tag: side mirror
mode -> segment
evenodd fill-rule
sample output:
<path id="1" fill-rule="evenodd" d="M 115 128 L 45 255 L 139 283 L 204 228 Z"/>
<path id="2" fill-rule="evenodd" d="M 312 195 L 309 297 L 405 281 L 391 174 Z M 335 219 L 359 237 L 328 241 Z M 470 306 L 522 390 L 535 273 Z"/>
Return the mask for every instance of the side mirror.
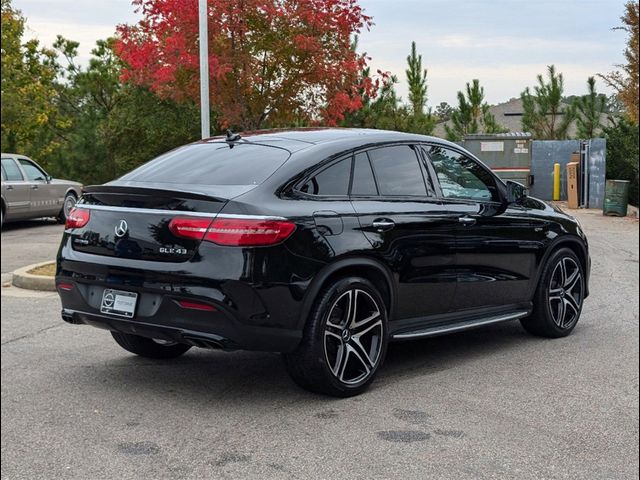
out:
<path id="1" fill-rule="evenodd" d="M 506 180 L 507 194 L 507 199 L 506 197 L 507 204 L 516 204 L 520 203 L 527 198 L 528 194 L 528 189 L 523 185 L 517 182 Z"/>
<path id="2" fill-rule="evenodd" d="M 47 183 L 51 183 L 53 179 L 54 178 L 50 175 L 46 175 L 46 181 Z"/>

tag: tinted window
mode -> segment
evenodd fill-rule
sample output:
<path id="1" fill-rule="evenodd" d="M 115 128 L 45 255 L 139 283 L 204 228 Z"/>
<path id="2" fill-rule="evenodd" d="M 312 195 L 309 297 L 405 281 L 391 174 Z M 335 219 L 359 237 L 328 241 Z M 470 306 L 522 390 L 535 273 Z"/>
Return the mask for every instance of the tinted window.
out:
<path id="1" fill-rule="evenodd" d="M 28 180 L 33 181 L 44 181 L 46 178 L 46 174 L 38 167 L 33 163 L 27 160 L 19 159 L 19 161 L 26 175 Z"/>
<path id="2" fill-rule="evenodd" d="M 19 168 L 13 159 L 5 158 L 1 160 L 2 167 L 2 171 L 4 179 L 8 181 L 23 181 L 23 176 Z"/>
<path id="3" fill-rule="evenodd" d="M 475 161 L 468 157 L 452 150 L 441 147 L 430 147 L 428 151 L 439 181 L 444 197 L 486 201 L 497 200 L 498 196 L 495 178 Z"/>
<path id="4" fill-rule="evenodd" d="M 351 157 L 334 164 L 317 174 L 304 184 L 300 190 L 305 193 L 316 195 L 324 195 L 328 196 L 341 195 L 348 195 L 349 182 L 351 170 Z"/>
<path id="5" fill-rule="evenodd" d="M 360 153 L 355 156 L 355 160 L 351 192 L 352 195 L 377 195 L 378 192 L 369 159 L 366 153 Z"/>
<path id="6" fill-rule="evenodd" d="M 426 195 L 426 189 L 421 169 L 416 155 L 413 149 L 408 146 L 391 146 L 372 150 L 368 152 L 375 175 L 380 195 L 385 195 L 389 196 L 398 195 L 418 195 L 422 196 Z"/>
<path id="7" fill-rule="evenodd" d="M 205 185 L 256 185 L 261 183 L 277 170 L 289 157 L 289 152 L 283 149 L 259 145 L 238 143 L 232 149 L 225 143 L 202 143 L 178 148 L 156 158 L 127 174 L 123 176 L 120 180 L 155 183 L 171 183 Z"/>

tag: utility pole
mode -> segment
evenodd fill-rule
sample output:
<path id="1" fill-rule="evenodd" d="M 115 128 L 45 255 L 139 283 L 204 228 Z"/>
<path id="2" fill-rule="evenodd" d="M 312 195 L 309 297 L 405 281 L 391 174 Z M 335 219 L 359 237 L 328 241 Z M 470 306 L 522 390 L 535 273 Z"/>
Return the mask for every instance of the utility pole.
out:
<path id="1" fill-rule="evenodd" d="M 207 21 L 208 17 L 207 0 L 199 0 L 199 44 L 200 66 L 200 83 L 201 117 L 201 133 L 202 139 L 211 137 L 210 128 L 210 115 L 209 92 L 209 73 L 208 50 L 208 28 Z"/>

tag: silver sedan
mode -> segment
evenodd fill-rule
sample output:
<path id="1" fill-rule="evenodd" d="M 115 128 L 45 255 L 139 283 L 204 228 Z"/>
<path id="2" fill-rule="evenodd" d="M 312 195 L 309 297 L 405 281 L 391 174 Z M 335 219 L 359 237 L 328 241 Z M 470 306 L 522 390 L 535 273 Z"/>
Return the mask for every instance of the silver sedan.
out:
<path id="1" fill-rule="evenodd" d="M 59 221 L 64 222 L 68 214 L 75 204 L 82 191 L 82 184 L 71 181 L 55 179 L 50 176 L 34 161 L 24 155 L 1 153 L 2 182 L 1 187 L 1 222 L 42 217 L 57 217 Z"/>

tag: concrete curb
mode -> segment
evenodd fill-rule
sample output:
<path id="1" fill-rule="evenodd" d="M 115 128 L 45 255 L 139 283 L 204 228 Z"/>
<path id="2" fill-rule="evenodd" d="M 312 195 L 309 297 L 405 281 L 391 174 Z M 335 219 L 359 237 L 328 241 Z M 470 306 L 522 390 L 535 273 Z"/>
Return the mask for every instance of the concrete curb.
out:
<path id="1" fill-rule="evenodd" d="M 53 263 L 52 261 L 48 261 L 27 266 L 14 271 L 12 277 L 12 282 L 13 286 L 24 289 L 44 291 L 56 291 L 55 284 L 55 279 L 51 277 L 39 275 L 35 275 L 28 273 L 31 270 L 38 267 Z"/>

